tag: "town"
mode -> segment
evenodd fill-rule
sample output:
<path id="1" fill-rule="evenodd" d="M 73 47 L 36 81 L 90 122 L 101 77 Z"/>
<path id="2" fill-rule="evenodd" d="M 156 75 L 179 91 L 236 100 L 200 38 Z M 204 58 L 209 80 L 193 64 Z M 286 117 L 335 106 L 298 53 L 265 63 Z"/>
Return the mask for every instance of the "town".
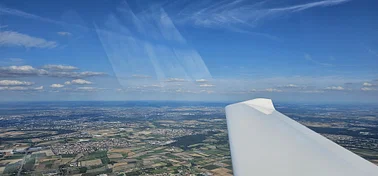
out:
<path id="1" fill-rule="evenodd" d="M 102 103 L 107 106 L 100 107 L 96 103 L 88 105 L 84 102 L 75 107 L 65 104 L 52 105 L 42 104 L 32 108 L 26 108 L 22 105 L 18 105 L 18 112 L 6 107 L 0 110 L 0 158 L 0 175 L 80 175 L 84 176 L 97 175 L 215 175 L 225 176 L 232 175 L 232 163 L 228 140 L 227 127 L 224 111 L 225 104 L 191 104 L 157 103 L 148 106 L 112 103 Z M 347 111 L 341 106 L 337 108 L 293 105 L 277 105 L 277 109 L 290 117 L 374 163 L 378 164 L 378 133 L 377 129 L 378 121 L 378 111 L 374 108 L 364 109 L 358 108 Z"/>

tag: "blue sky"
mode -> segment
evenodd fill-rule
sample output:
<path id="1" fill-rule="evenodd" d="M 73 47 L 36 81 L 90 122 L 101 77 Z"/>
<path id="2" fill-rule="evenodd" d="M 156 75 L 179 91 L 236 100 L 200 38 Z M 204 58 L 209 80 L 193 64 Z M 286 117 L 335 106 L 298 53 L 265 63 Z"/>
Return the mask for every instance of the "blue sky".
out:
<path id="1" fill-rule="evenodd" d="M 78 1 L 69 0 L 60 2 L 45 0 L 29 2 L 18 0 L 2 0 L 0 5 L 0 96 L 2 101 L 81 100 L 179 100 L 202 101 L 237 101 L 260 97 L 271 98 L 276 101 L 297 102 L 378 102 L 378 12 L 376 8 L 378 3 L 373 0 L 286 0 L 282 1 L 212 0 L 146 0 L 112 1 L 108 0 Z"/>

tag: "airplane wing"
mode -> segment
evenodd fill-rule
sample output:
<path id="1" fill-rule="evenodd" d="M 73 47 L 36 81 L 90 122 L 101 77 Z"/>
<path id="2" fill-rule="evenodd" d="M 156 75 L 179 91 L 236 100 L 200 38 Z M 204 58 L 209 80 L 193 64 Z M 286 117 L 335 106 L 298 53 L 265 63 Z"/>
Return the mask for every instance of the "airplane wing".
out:
<path id="1" fill-rule="evenodd" d="M 295 121 L 275 110 L 271 99 L 260 99 L 262 98 L 229 105 L 226 108 L 227 122 L 234 175 L 239 176 L 378 176 L 378 167 L 364 159 Z"/>

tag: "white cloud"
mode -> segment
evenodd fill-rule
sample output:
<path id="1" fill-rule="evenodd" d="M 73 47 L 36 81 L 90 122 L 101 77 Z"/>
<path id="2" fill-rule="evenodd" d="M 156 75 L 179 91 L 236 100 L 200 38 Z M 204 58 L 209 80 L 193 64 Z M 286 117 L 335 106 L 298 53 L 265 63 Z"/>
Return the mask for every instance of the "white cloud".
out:
<path id="1" fill-rule="evenodd" d="M 6 59 L 1 59 L 0 61 L 0 65 L 5 65 L 3 66 L 12 65 L 20 65 L 24 64 L 24 59 L 18 58 L 4 58 Z"/>
<path id="2" fill-rule="evenodd" d="M 0 80 L 0 86 L 29 86 L 35 84 L 32 82 L 22 81 L 16 80 Z"/>
<path id="3" fill-rule="evenodd" d="M 86 80 L 80 79 L 74 79 L 76 80 L 72 80 L 71 83 L 72 84 L 77 84 L 81 85 L 88 84 L 92 84 L 92 82 Z"/>
<path id="4" fill-rule="evenodd" d="M 78 70 L 78 68 L 73 66 L 67 65 L 44 65 L 42 68 L 49 70 L 58 71 L 67 71 Z"/>
<path id="5" fill-rule="evenodd" d="M 107 90 L 104 88 L 90 87 L 79 87 L 75 89 L 77 90 L 76 91 L 91 92 L 95 92 L 103 90 Z"/>
<path id="6" fill-rule="evenodd" d="M 300 86 L 293 84 L 286 84 L 288 85 L 281 86 L 279 87 L 286 88 L 297 88 Z"/>
<path id="7" fill-rule="evenodd" d="M 202 87 L 215 87 L 215 85 L 209 84 L 202 84 L 198 86 Z"/>
<path id="8" fill-rule="evenodd" d="M 346 90 L 341 86 L 332 86 L 324 88 L 327 90 L 332 90 L 339 91 Z"/>
<path id="9" fill-rule="evenodd" d="M 377 89 L 370 87 L 362 87 L 361 90 L 364 91 L 376 91 Z"/>
<path id="10" fill-rule="evenodd" d="M 141 75 L 135 74 L 130 77 L 135 78 L 144 79 L 151 78 L 151 76 L 147 75 Z"/>
<path id="11" fill-rule="evenodd" d="M 92 87 L 79 87 L 76 89 L 81 90 L 94 90 L 96 88 Z"/>
<path id="12" fill-rule="evenodd" d="M 24 87 L 18 86 L 15 86 L 11 87 L 0 87 L 0 90 L 7 91 L 39 91 L 43 90 L 43 86 L 37 87 Z"/>
<path id="13" fill-rule="evenodd" d="M 375 86 L 371 83 L 365 82 L 364 81 L 363 86 L 368 87 L 370 87 Z"/>
<path id="14" fill-rule="evenodd" d="M 63 36 L 72 36 L 72 33 L 68 32 L 57 32 L 58 35 Z"/>
<path id="15" fill-rule="evenodd" d="M 86 72 L 50 72 L 49 71 L 48 76 L 54 77 L 58 77 L 75 78 L 83 78 L 87 77 L 102 76 L 106 75 L 106 73 L 100 72 L 84 71 Z"/>
<path id="16" fill-rule="evenodd" d="M 264 90 L 267 92 L 284 92 L 282 90 L 273 88 L 268 88 Z"/>
<path id="17" fill-rule="evenodd" d="M 27 65 L 23 65 L 25 66 L 14 66 L 4 67 L 0 67 L 0 76 L 8 77 L 9 76 L 29 76 L 46 75 L 47 73 L 47 71 L 46 70 L 33 68 L 34 67 Z"/>
<path id="18" fill-rule="evenodd" d="M 49 86 L 52 88 L 61 88 L 65 86 L 61 84 L 60 84 L 53 84 Z"/>
<path id="19" fill-rule="evenodd" d="M 42 69 L 38 69 L 28 65 L 24 65 L 22 66 L 16 66 L 0 67 L 0 77 L 7 77 L 28 76 L 45 76 L 56 77 L 77 78 L 81 78 L 98 76 L 102 76 L 106 75 L 106 73 L 100 72 L 84 71 L 86 72 L 74 72 L 70 71 L 77 68 L 72 66 L 54 65 L 44 66 L 49 69 L 48 70 Z M 70 70 L 68 71 L 60 71 L 62 70 Z"/>
<path id="20" fill-rule="evenodd" d="M 32 19 L 47 22 L 51 23 L 58 24 L 62 25 L 64 23 L 53 20 L 45 18 L 32 14 L 21 11 L 16 9 L 6 8 L 2 6 L 0 6 L 0 13 L 5 14 L 17 16 L 29 19 Z"/>
<path id="21" fill-rule="evenodd" d="M 34 88 L 34 90 L 43 90 L 44 87 L 43 86 L 39 86 L 39 87 Z"/>
<path id="22" fill-rule="evenodd" d="M 180 7 L 185 7 L 178 13 L 178 20 L 184 22 L 190 22 L 196 25 L 207 27 L 220 27 L 236 31 L 247 31 L 240 28 L 241 27 L 255 27 L 259 22 L 276 17 L 301 11 L 317 7 L 324 7 L 338 5 L 349 1 L 351 0 L 326 0 L 295 5 L 283 7 L 268 7 L 270 1 L 265 1 L 255 2 L 240 0 L 227 0 L 219 2 L 217 1 L 205 1 L 199 0 L 197 1 L 193 0 L 188 4 L 179 4 Z"/>
<path id="23" fill-rule="evenodd" d="M 164 81 L 167 82 L 186 82 L 186 80 L 185 79 L 177 78 L 170 78 Z"/>
<path id="24" fill-rule="evenodd" d="M 310 56 L 312 55 L 306 54 L 304 56 L 306 60 L 307 60 L 315 64 L 323 66 L 328 66 L 326 67 L 332 66 L 332 64 L 320 62 L 316 60 L 315 60 Z"/>
<path id="25" fill-rule="evenodd" d="M 378 52 L 377 52 L 374 50 L 370 48 L 367 48 L 368 52 L 375 56 L 378 56 Z"/>
<path id="26" fill-rule="evenodd" d="M 324 91 L 322 90 L 307 90 L 303 91 L 300 92 L 304 93 L 324 93 Z"/>
<path id="27" fill-rule="evenodd" d="M 0 31 L 0 46 L 18 47 L 35 48 L 55 48 L 57 45 L 57 43 L 53 41 L 48 41 L 44 39 L 27 35 L 12 31 Z"/>
<path id="28" fill-rule="evenodd" d="M 209 81 L 205 79 L 204 79 L 197 79 L 196 82 L 199 83 L 205 83 Z"/>
<path id="29" fill-rule="evenodd" d="M 63 84 L 70 85 L 72 83 L 69 81 L 67 81 Z"/>

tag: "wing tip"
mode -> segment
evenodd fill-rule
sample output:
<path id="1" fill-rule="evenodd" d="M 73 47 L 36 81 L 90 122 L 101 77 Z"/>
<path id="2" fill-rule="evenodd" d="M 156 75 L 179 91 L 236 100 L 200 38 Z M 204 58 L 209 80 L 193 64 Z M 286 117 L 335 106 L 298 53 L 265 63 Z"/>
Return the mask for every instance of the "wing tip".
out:
<path id="1" fill-rule="evenodd" d="M 258 110 L 266 114 L 269 114 L 276 110 L 275 109 L 273 102 L 271 99 L 263 98 L 256 98 L 254 99 L 245 101 L 233 104 L 226 106 L 226 109 L 230 108 L 235 105 L 238 105 L 243 104 L 249 106 Z"/>

